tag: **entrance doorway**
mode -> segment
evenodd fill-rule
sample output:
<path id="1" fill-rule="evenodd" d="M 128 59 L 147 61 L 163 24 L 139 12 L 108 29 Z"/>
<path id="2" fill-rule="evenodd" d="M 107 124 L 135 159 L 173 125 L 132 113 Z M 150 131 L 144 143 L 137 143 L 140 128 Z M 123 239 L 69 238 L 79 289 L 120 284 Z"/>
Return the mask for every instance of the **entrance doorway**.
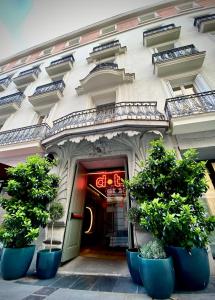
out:
<path id="1" fill-rule="evenodd" d="M 124 168 L 114 168 L 112 169 L 102 169 L 94 171 L 89 171 L 87 174 L 87 191 L 85 201 L 83 224 L 82 228 L 81 247 L 81 255 L 96 257 L 101 257 L 120 256 L 124 255 L 128 242 L 128 230 L 126 214 L 127 213 L 126 200 L 126 194 L 123 182 L 125 178 L 125 172 Z"/>
<path id="2" fill-rule="evenodd" d="M 77 164 L 77 168 L 74 180 L 70 206 L 68 214 L 69 217 L 67 223 L 64 242 L 62 263 L 74 259 L 60 269 L 63 271 L 77 273 L 106 274 L 127 275 L 128 273 L 125 255 L 125 249 L 128 245 L 127 205 L 126 193 L 123 181 L 126 177 L 126 171 L 127 161 L 126 157 L 114 157 L 110 158 L 104 158 L 95 160 L 79 161 Z"/>

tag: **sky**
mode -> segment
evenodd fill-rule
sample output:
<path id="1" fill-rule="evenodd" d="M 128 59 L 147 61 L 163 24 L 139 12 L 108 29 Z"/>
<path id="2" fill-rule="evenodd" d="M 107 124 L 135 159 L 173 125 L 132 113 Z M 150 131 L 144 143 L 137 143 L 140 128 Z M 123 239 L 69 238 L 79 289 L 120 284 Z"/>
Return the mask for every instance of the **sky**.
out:
<path id="1" fill-rule="evenodd" d="M 0 60 L 1 60 L 23 50 L 38 44 L 57 37 L 73 31 L 80 28 L 124 12 L 142 7 L 146 5 L 161 1 L 151 0 L 77 0 L 79 1 L 71 0 L 0 0 L 0 35 L 1 39 L 0 46 Z"/>

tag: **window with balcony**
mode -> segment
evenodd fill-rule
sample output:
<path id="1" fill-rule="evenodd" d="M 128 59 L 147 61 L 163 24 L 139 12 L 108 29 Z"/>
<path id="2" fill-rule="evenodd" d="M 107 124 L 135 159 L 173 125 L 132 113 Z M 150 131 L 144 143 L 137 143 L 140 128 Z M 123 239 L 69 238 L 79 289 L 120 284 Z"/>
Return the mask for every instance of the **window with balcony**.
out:
<path id="1" fill-rule="evenodd" d="M 147 47 L 151 47 L 155 45 L 167 43 L 173 41 L 178 40 L 180 35 L 181 26 L 175 26 L 174 22 L 170 24 L 157 26 L 149 29 L 143 32 L 143 45 Z"/>
<path id="2" fill-rule="evenodd" d="M 92 51 L 87 59 L 88 63 L 101 61 L 105 59 L 109 59 L 110 57 L 114 57 L 117 55 L 125 53 L 127 49 L 126 46 L 124 46 L 122 47 L 119 41 L 120 40 L 111 40 L 100 44 L 100 45 L 94 47 Z"/>
<path id="3" fill-rule="evenodd" d="M 206 14 L 208 15 L 204 15 L 196 16 L 194 19 L 194 26 L 197 27 L 199 32 L 203 33 L 207 32 L 211 32 L 215 30 L 215 14 Z"/>
<path id="4" fill-rule="evenodd" d="M 154 49 L 154 53 L 158 53 L 164 51 L 170 50 L 175 48 L 175 44 L 173 43 L 168 43 L 166 44 L 160 45 L 155 48 Z"/>
<path id="5" fill-rule="evenodd" d="M 182 96 L 186 95 L 190 95 L 196 93 L 196 89 L 193 84 L 185 84 L 183 85 L 172 87 L 174 97 Z"/>
<path id="6" fill-rule="evenodd" d="M 185 73 L 189 72 L 194 71 L 198 72 L 202 66 L 206 55 L 206 51 L 200 51 L 192 44 L 159 52 L 152 55 L 152 62 L 154 65 L 154 71 L 157 76 L 164 77 L 170 77 L 173 75 Z"/>

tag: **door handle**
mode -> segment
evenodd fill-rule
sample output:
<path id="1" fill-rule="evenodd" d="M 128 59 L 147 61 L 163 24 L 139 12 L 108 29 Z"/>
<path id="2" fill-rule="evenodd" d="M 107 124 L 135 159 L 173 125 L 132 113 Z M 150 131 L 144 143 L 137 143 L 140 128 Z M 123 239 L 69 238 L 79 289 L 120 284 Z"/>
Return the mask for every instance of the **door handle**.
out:
<path id="1" fill-rule="evenodd" d="M 75 213 L 71 213 L 71 219 L 83 219 L 83 215 L 81 214 Z"/>

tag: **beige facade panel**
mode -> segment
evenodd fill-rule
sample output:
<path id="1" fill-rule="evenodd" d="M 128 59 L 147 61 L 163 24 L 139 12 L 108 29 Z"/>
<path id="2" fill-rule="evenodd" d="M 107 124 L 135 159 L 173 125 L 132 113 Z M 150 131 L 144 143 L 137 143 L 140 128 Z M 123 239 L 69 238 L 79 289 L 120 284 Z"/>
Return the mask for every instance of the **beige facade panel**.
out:
<path id="1" fill-rule="evenodd" d="M 135 77 L 134 73 L 125 73 L 125 69 L 114 69 L 116 70 L 110 69 L 102 69 L 97 71 L 89 73 L 84 79 L 80 80 L 80 86 L 76 88 L 77 94 L 80 95 L 85 94 L 90 92 L 94 92 L 100 90 L 105 89 L 116 86 L 126 83 L 132 83 Z"/>
<path id="2" fill-rule="evenodd" d="M 55 91 L 52 91 L 35 95 L 33 95 L 28 98 L 30 103 L 33 105 L 35 111 L 40 114 L 43 115 L 47 114 L 50 110 L 52 106 L 60 100 L 62 99 L 62 95 L 61 91 L 57 90 L 53 90 Z"/>
<path id="3" fill-rule="evenodd" d="M 192 54 L 188 56 L 183 56 L 171 59 L 172 60 L 165 60 L 157 62 L 154 63 L 154 70 L 155 74 L 159 77 L 166 77 L 193 71 L 199 72 L 197 71 L 202 67 L 205 57 L 206 53 L 207 52 L 203 51 L 195 54 Z"/>
<path id="4" fill-rule="evenodd" d="M 177 26 L 179 27 L 176 27 L 165 30 L 159 32 L 155 32 L 150 34 L 146 36 L 144 36 L 143 41 L 144 46 L 149 47 L 150 47 L 168 42 L 174 41 L 179 39 L 181 28 L 181 26 Z"/>

